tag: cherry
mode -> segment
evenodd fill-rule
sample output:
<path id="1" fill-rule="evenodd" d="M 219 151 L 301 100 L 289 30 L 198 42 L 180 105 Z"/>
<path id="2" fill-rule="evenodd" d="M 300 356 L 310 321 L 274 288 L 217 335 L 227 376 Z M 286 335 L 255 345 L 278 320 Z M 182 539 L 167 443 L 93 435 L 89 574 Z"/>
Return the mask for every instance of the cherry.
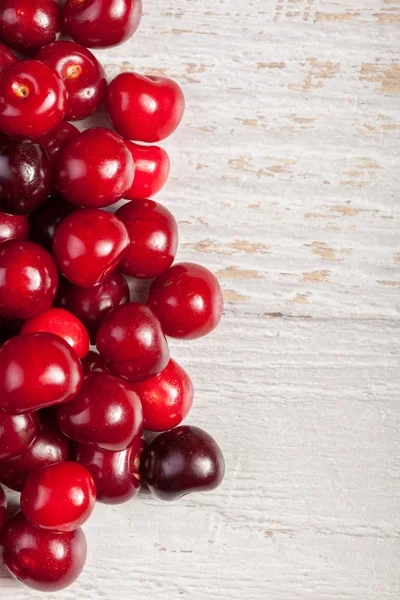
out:
<path id="1" fill-rule="evenodd" d="M 119 270 L 125 274 L 137 278 L 152 278 L 161 274 L 169 268 L 174 260 L 178 244 L 178 227 L 175 219 L 169 210 L 160 204 L 151 200 L 145 200 L 137 199 L 126 204 L 119 209 L 116 214 L 126 226 L 130 239 L 129 249 L 119 266 Z"/>
<path id="2" fill-rule="evenodd" d="M 85 46 L 95 48 L 104 48 L 119 45 L 133 35 L 140 23 L 142 12 L 142 0 L 67 0 L 64 10 L 64 26 L 67 33 L 77 42 Z"/>
<path id="3" fill-rule="evenodd" d="M 110 311 L 114 308 L 129 301 L 130 295 L 128 283 L 120 273 L 115 271 L 104 279 L 102 283 L 92 288 L 83 288 L 73 285 L 64 279 L 61 279 L 58 294 L 54 305 L 64 308 L 72 313 L 84 324 L 90 335 L 92 343 L 95 343 L 97 332 L 101 322 Z"/>
<path id="4" fill-rule="evenodd" d="M 58 591 L 71 585 L 80 575 L 85 564 L 87 552 L 87 544 L 85 535 L 82 529 L 62 533 L 38 529 L 26 520 L 22 512 L 18 512 L 5 526 L 0 536 L 0 544 L 4 563 L 12 575 L 27 586 L 37 591 L 52 592 Z"/>
<path id="5" fill-rule="evenodd" d="M 0 211 L 0 243 L 10 240 L 27 240 L 29 236 L 29 221 L 25 215 L 13 215 Z"/>
<path id="6" fill-rule="evenodd" d="M 78 136 L 80 132 L 75 126 L 70 123 L 63 121 L 50 132 L 45 135 L 38 138 L 37 140 L 46 151 L 53 169 L 57 162 L 59 153 L 64 144 L 69 140 Z"/>
<path id="7" fill-rule="evenodd" d="M 197 427 L 189 426 L 182 426 L 163 433 L 153 440 L 144 455 L 144 478 L 151 492 L 158 498 L 166 501 L 174 500 L 192 492 L 212 490 L 219 486 L 223 479 L 225 470 L 224 458 L 221 450 L 213 438 L 203 430 Z"/>
<path id="8" fill-rule="evenodd" d="M 144 448 L 144 438 L 138 437 L 131 446 L 124 450 L 119 452 L 113 452 L 92 446 L 81 444 L 76 444 L 75 456 L 75 460 L 89 470 L 93 477 L 96 485 L 98 501 L 107 504 L 120 504 L 128 501 L 137 495 L 140 490 L 142 482 L 141 471 L 141 458 Z"/>
<path id="9" fill-rule="evenodd" d="M 125 226 L 120 219 L 113 215 L 99 209 L 85 209 L 73 213 L 64 219 L 57 228 L 53 241 L 53 254 L 59 269 L 64 276 L 73 284 L 82 287 L 92 287 L 104 281 L 108 275 L 114 271 L 123 257 L 129 245 L 129 237 Z"/>
<path id="10" fill-rule="evenodd" d="M 184 262 L 175 264 L 167 271 L 155 279 L 150 288 L 147 304 L 152 309 L 159 319 L 165 334 L 172 337 L 190 339 L 198 338 L 211 332 L 218 324 L 221 318 L 223 310 L 223 298 L 219 283 L 215 276 L 207 269 L 195 263 Z"/>
<path id="11" fill-rule="evenodd" d="M 40 417 L 39 432 L 29 446 L 20 454 L 10 459 L 0 461 L 0 481 L 13 490 L 21 492 L 26 481 L 29 475 L 42 467 L 72 459 L 72 442 L 62 434 L 54 422 L 54 417 L 42 413 L 46 412 L 41 410 Z"/>
<path id="12" fill-rule="evenodd" d="M 153 143 L 166 138 L 173 133 L 181 121 L 183 116 L 185 103 L 182 90 L 176 82 L 166 77 L 146 76 L 131 72 L 125 72 L 113 79 L 108 88 L 106 99 L 106 108 L 111 122 L 116 131 L 126 139 Z"/>
<path id="13" fill-rule="evenodd" d="M 3 528 L 6 522 L 7 518 L 7 499 L 5 495 L 5 493 L 2 487 L 0 485 L 0 533 Z"/>
<path id="14" fill-rule="evenodd" d="M 132 185 L 134 174 L 134 164 L 131 154 L 122 140 L 116 133 L 104 128 L 92 128 L 86 130 L 77 137 L 71 140 L 61 149 L 57 163 L 56 176 L 56 185 L 63 196 L 72 203 L 89 208 L 99 208 L 111 205 L 123 197 L 125 193 Z"/>
<path id="15" fill-rule="evenodd" d="M 24 53 L 30 54 L 35 52 L 43 46 L 55 40 L 57 35 L 61 30 L 62 19 L 60 6 L 56 0 L 16 0 L 2 0 L 0 11 L 0 39 L 9 46 Z"/>
<path id="16" fill-rule="evenodd" d="M 28 413 L 21 415 L 11 415 L 4 412 L 0 411 L 0 459 L 2 460 L 11 458 L 23 452 L 34 439 L 38 433 L 39 425 L 39 417 L 34 413 Z"/>
<path id="17" fill-rule="evenodd" d="M 51 252 L 52 250 L 52 243 L 56 228 L 64 218 L 79 209 L 74 205 L 66 201 L 60 195 L 53 195 L 37 210 L 30 215 L 29 218 L 31 232 L 30 237 L 33 242 L 42 246 Z"/>
<path id="18" fill-rule="evenodd" d="M 75 530 L 86 522 L 92 513 L 95 505 L 96 497 L 96 489 L 93 477 L 85 467 L 75 462 L 64 462 L 43 467 L 30 475 L 25 483 L 21 496 L 21 508 L 27 520 L 33 525 L 39 528 L 62 532 L 66 532 Z"/>
<path id="19" fill-rule="evenodd" d="M 94 373 L 86 375 L 81 389 L 77 396 L 69 403 L 59 408 L 57 416 L 58 425 L 62 432 L 73 440 L 86 444 L 91 444 L 104 449 L 114 451 L 120 451 L 125 449 L 133 443 L 136 438 L 141 436 L 142 430 L 142 410 L 139 398 L 128 383 L 110 374 L 98 373 Z"/>
<path id="20" fill-rule="evenodd" d="M 0 244 L 0 315 L 6 319 L 26 319 L 39 314 L 50 307 L 56 295 L 58 284 L 58 272 L 55 264 L 49 253 L 44 249 L 29 241 L 11 240 Z"/>
<path id="21" fill-rule="evenodd" d="M 27 139 L 22 139 L 1 138 L 0 143 L 0 195 L 3 200 L 5 209 L 13 213 L 22 214 L 31 212 L 41 206 L 50 193 L 52 186 L 52 175 L 51 166 L 47 154 L 40 144 Z"/>
<path id="22" fill-rule="evenodd" d="M 60 308 L 51 308 L 41 314 L 26 321 L 20 330 L 22 334 L 28 333 L 43 332 L 52 333 L 64 339 L 74 350 L 79 358 L 86 356 L 89 351 L 90 342 L 88 332 L 82 323 L 70 312 Z"/>
<path id="23" fill-rule="evenodd" d="M 75 352 L 65 340 L 51 333 L 31 333 L 13 337 L 0 348 L 0 408 L 14 414 L 20 414 L 69 401 L 77 394 L 82 383 L 83 371 L 81 364 Z"/>
<path id="24" fill-rule="evenodd" d="M 133 182 L 131 187 L 125 194 L 125 198 L 132 200 L 138 198 L 146 199 L 158 193 L 167 181 L 170 170 L 170 160 L 166 151 L 162 148 L 158 146 L 143 146 L 127 140 L 125 142 L 133 158 L 135 165 L 135 173 Z"/>
<path id="25" fill-rule="evenodd" d="M 116 308 L 107 315 L 99 327 L 96 340 L 97 347 L 110 371 L 131 381 L 136 381 L 150 377 L 159 373 L 167 366 L 169 359 L 169 352 L 168 345 L 158 320 L 149 308 L 143 304 L 137 303 L 127 303 Z"/>
<path id="26" fill-rule="evenodd" d="M 18 61 L 18 59 L 12 51 L 5 45 L 0 42 L 0 75 L 10 66 Z"/>
<path id="27" fill-rule="evenodd" d="M 94 351 L 89 351 L 89 353 L 82 359 L 82 363 L 84 374 L 87 375 L 91 373 L 110 373 L 106 366 L 104 361 L 98 353 Z"/>
<path id="28" fill-rule="evenodd" d="M 8 135 L 23 136 L 36 138 L 47 134 L 61 122 L 65 115 L 66 97 L 66 92 L 64 84 L 58 73 L 47 65 L 37 60 L 18 61 L 10 66 L 3 75 L 0 81 L 0 130 Z"/>
<path id="29" fill-rule="evenodd" d="M 192 405 L 194 392 L 192 382 L 186 371 L 175 361 L 171 359 L 166 367 L 161 373 L 156 376 L 134 384 L 133 388 L 137 393 L 141 401 L 143 412 L 143 425 L 145 429 L 158 432 L 168 430 L 179 425 L 189 412 Z"/>
<path id="30" fill-rule="evenodd" d="M 101 64 L 91 52 L 84 47 L 74 42 L 62 40 L 54 42 L 42 48 L 36 56 L 37 60 L 44 62 L 57 71 L 63 80 L 67 91 L 67 101 L 65 119 L 70 120 L 78 120 L 87 117 L 97 110 L 104 100 L 107 88 L 107 82 L 105 72 Z"/>

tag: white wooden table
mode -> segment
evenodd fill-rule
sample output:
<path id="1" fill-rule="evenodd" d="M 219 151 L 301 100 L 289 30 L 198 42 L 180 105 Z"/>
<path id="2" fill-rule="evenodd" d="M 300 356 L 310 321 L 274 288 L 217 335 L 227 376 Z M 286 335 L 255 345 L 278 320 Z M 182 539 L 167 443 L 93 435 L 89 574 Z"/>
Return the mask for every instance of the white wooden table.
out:
<path id="1" fill-rule="evenodd" d="M 196 388 L 196 401 L 188 422 L 203 426 L 219 440 L 227 459 L 225 484 L 214 493 L 190 496 L 174 504 L 162 504 L 145 494 L 131 503 L 116 507 L 98 506 L 86 530 L 90 547 L 87 569 L 77 584 L 57 597 L 67 600 L 394 600 L 399 599 L 400 513 L 400 381 L 399 377 L 400 197 L 399 143 L 400 123 L 400 0 L 147 0 L 141 30 L 126 46 L 96 53 L 106 63 L 109 78 L 126 69 L 172 76 L 183 86 L 188 104 L 183 126 L 165 145 L 172 157 L 172 178 L 158 198 L 178 216 L 180 227 L 180 259 L 201 262 L 219 275 L 227 305 L 222 325 L 212 336 L 193 343 L 171 343 L 173 355 L 191 372 Z M 28 592 L 8 578 L 0 579 L 0 597 L 5 600 L 49 599 L 53 596 Z"/>

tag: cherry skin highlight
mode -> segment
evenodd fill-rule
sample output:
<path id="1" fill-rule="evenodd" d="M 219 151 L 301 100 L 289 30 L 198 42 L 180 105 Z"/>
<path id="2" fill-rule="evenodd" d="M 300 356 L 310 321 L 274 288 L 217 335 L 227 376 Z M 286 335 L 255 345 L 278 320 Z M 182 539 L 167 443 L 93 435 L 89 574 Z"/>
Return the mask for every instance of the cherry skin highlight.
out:
<path id="1" fill-rule="evenodd" d="M 0 243 L 10 240 L 28 240 L 30 230 L 28 218 L 24 215 L 15 215 L 0 211 Z"/>
<path id="2" fill-rule="evenodd" d="M 45 150 L 47 154 L 53 169 L 56 167 L 58 156 L 62 147 L 67 143 L 67 141 L 78 136 L 80 132 L 73 124 L 63 121 L 50 132 L 45 135 L 38 138 L 38 141 Z"/>
<path id="3" fill-rule="evenodd" d="M 3 528 L 6 522 L 7 518 L 7 500 L 3 489 L 0 485 L 0 533 Z"/>
<path id="4" fill-rule="evenodd" d="M 30 240 L 43 247 L 50 252 L 52 252 L 52 243 L 56 229 L 63 219 L 79 209 L 74 205 L 66 201 L 60 195 L 51 195 L 40 208 L 29 215 L 30 229 Z"/>
<path id="5" fill-rule="evenodd" d="M 18 59 L 12 51 L 5 45 L 0 42 L 0 77 L 4 71 L 10 66 L 18 61 Z"/>
<path id="6" fill-rule="evenodd" d="M 125 194 L 125 198 L 132 200 L 139 198 L 146 199 L 158 193 L 166 183 L 170 172 L 170 160 L 166 151 L 162 148 L 158 146 L 144 146 L 125 140 L 125 142 L 133 158 L 135 165 L 135 173 L 133 182 L 131 187 Z"/>
<path id="7" fill-rule="evenodd" d="M 0 460 L 8 459 L 20 454 L 25 450 L 38 434 L 39 428 L 39 419 L 36 413 L 28 413 L 21 415 L 13 415 L 0 411 Z"/>

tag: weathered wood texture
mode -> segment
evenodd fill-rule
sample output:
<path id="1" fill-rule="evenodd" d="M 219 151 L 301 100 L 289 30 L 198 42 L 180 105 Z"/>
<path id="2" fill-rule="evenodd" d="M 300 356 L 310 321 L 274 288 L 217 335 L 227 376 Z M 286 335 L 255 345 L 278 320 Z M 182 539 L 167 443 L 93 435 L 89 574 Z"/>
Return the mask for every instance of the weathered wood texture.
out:
<path id="1" fill-rule="evenodd" d="M 172 352 L 191 371 L 196 387 L 196 403 L 188 421 L 206 427 L 220 442 L 228 458 L 226 484 L 214 493 L 190 497 L 170 506 L 157 503 L 146 494 L 131 504 L 113 508 L 98 506 L 87 531 L 91 550 L 87 568 L 79 583 L 58 597 L 65 599 L 148 600 L 301 600 L 398 600 L 400 591 L 399 358 L 400 217 L 399 202 L 400 63 L 399 42 L 400 0 L 177 0 L 173 3 L 147 0 L 142 27 L 130 44 L 97 55 L 106 62 L 109 78 L 126 69 L 170 75 L 183 85 L 188 107 L 182 128 L 165 144 L 173 161 L 172 179 L 158 198 L 174 211 L 180 222 L 180 259 L 201 262 L 218 274 L 225 293 L 226 309 L 222 326 L 210 337 L 191 344 L 171 342 Z M 1 598 L 23 600 L 48 597 L 26 592 L 8 579 L 1 579 Z"/>

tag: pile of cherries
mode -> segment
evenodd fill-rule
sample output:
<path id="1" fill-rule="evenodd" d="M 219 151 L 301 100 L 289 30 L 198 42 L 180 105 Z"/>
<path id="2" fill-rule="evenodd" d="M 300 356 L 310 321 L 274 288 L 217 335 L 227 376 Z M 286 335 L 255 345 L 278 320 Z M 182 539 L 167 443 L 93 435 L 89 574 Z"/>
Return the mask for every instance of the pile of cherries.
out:
<path id="1" fill-rule="evenodd" d="M 70 585 L 81 574 L 86 558 L 86 538 L 80 526 L 91 516 L 96 500 L 113 505 L 131 500 L 145 482 L 153 495 L 166 501 L 193 491 L 214 489 L 224 478 L 224 458 L 212 436 L 193 426 L 179 426 L 193 404 L 193 386 L 188 373 L 170 357 L 166 336 L 193 340 L 214 330 L 223 314 L 223 299 L 218 281 L 208 269 L 194 263 L 173 263 L 178 243 L 177 223 L 168 209 L 149 198 L 160 191 L 169 176 L 170 162 L 167 152 L 154 144 L 173 133 L 184 115 L 184 96 L 179 86 L 169 78 L 144 76 L 131 72 L 122 73 L 108 84 L 102 65 L 87 48 L 106 48 L 124 42 L 138 27 L 142 11 L 141 0 L 68 0 L 62 5 L 55 0 L 1 0 L 0 11 L 0 315 L 0 482 L 20 493 L 21 510 L 7 521 L 5 491 L 0 487 L 0 545 L 4 562 L 11 574 L 35 590 L 54 591 Z M 113 129 L 94 127 L 81 132 L 67 121 L 86 118 L 104 104 Z M 126 277 L 152 280 L 146 303 L 132 302 Z M 123 199 L 129 200 L 114 214 L 101 210 Z M 163 432 L 147 444 L 142 431 Z M 56 40 L 62 30 L 74 41 Z"/>

